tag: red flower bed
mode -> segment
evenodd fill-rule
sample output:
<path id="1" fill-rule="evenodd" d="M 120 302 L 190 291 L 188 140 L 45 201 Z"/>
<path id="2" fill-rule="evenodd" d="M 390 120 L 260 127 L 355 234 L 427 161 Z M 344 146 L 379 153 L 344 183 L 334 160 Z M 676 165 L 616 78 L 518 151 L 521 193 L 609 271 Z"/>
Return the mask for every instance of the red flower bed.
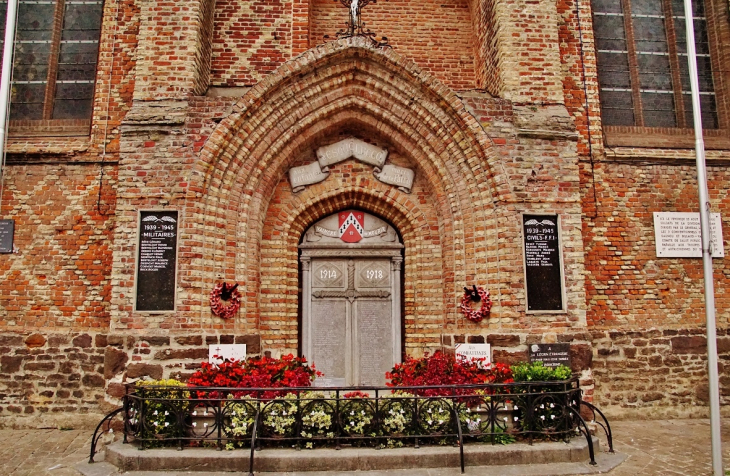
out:
<path id="1" fill-rule="evenodd" d="M 201 369 L 193 374 L 188 381 L 188 386 L 205 387 L 251 388 L 269 388 L 310 387 L 315 377 L 323 375 L 312 366 L 308 366 L 305 357 L 295 357 L 290 354 L 277 359 L 266 357 L 252 357 L 242 361 L 227 361 L 217 366 L 207 362 L 201 363 Z M 263 392 L 260 396 L 264 398 L 274 398 L 282 396 L 290 392 L 284 390 Z M 198 391 L 198 398 L 205 397 L 217 398 L 217 393 Z M 253 394 L 250 392 L 238 392 L 233 396 L 238 397 Z"/>
<path id="2" fill-rule="evenodd" d="M 386 378 L 391 381 L 386 384 L 391 387 L 446 385 L 460 385 L 502 383 L 509 383 L 513 381 L 510 368 L 503 364 L 493 363 L 486 368 L 481 368 L 479 362 L 473 361 L 458 360 L 453 356 L 437 351 L 432 356 L 427 355 L 419 359 L 408 357 L 405 362 L 395 365 L 391 372 L 386 373 Z M 442 389 L 426 389 L 412 392 L 420 395 L 431 396 L 443 395 L 444 393 L 462 395 L 473 393 L 471 389 L 450 389 L 446 392 Z"/>

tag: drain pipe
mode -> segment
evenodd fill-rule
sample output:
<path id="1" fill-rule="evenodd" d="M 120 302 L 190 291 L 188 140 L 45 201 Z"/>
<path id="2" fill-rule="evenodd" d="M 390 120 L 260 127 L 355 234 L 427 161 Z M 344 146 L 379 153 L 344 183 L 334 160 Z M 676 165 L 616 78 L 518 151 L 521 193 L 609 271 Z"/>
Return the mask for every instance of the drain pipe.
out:
<path id="1" fill-rule="evenodd" d="M 15 33 L 17 18 L 18 0 L 8 0 L 3 54 L 2 61 L 2 72 L 0 78 L 0 177 L 2 177 L 4 170 L 2 168 L 5 162 L 5 150 L 8 113 L 10 101 L 11 77 L 13 62 L 13 57 Z"/>
<path id="2" fill-rule="evenodd" d="M 696 63 L 696 55 L 692 0 L 684 0 L 686 34 L 690 84 L 691 88 L 694 125 L 697 179 L 699 198 L 704 284 L 708 370 L 711 434 L 712 464 L 714 476 L 723 476 L 721 432 L 718 363 L 716 336 L 715 300 L 710 227 L 709 223 L 711 206 L 708 196 L 705 154 L 701 114 L 698 75 Z"/>

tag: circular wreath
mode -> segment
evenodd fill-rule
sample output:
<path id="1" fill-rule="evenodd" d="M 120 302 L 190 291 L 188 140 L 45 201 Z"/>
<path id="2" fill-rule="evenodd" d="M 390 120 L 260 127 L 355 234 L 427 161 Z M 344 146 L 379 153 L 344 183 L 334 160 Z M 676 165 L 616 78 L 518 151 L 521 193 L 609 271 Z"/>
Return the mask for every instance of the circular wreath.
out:
<path id="1" fill-rule="evenodd" d="M 210 294 L 210 304 L 213 314 L 224 319 L 229 319 L 235 316 L 240 307 L 240 303 L 241 295 L 237 288 L 238 283 L 228 287 L 227 283 L 217 283 Z"/>
<path id="2" fill-rule="evenodd" d="M 460 305 L 460 310 L 468 319 L 474 322 L 479 322 L 489 315 L 492 305 L 489 292 L 485 291 L 482 287 L 476 287 L 475 285 L 474 290 L 466 289 Z M 481 305 L 479 309 L 473 309 L 470 304 L 472 302 L 477 302 L 481 300 Z"/>

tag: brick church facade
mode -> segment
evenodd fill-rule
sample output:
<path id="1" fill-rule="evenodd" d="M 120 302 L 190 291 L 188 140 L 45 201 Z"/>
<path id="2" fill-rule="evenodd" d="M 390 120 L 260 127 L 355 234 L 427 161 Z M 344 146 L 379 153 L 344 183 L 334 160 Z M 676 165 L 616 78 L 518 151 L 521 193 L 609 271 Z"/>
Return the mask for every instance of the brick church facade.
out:
<path id="1" fill-rule="evenodd" d="M 698 258 L 661 258 L 656 254 L 653 212 L 696 212 L 698 199 L 680 5 L 676 0 L 609 1 L 382 0 L 362 8 L 362 19 L 375 36 L 336 37 L 349 20 L 346 6 L 335 0 L 116 0 L 81 2 L 48 1 L 50 20 L 39 26 L 37 7 L 21 2 L 7 153 L 2 175 L 1 218 L 14 220 L 14 251 L 0 255 L 0 422 L 10 425 L 90 424 L 118 404 L 124 382 L 143 377 L 185 379 L 208 355 L 208 345 L 245 343 L 249 354 L 303 352 L 307 260 L 304 236 L 317 222 L 349 209 L 376 217 L 396 232 L 392 288 L 400 355 L 420 355 L 464 343 L 490 343 L 495 362 L 523 361 L 533 343 L 570 343 L 573 366 L 587 395 L 611 416 L 700 415 L 707 412 L 702 261 Z M 711 210 L 721 214 L 724 239 L 730 236 L 730 22 L 727 0 L 705 0 L 696 11 Z M 142 212 L 176 212 L 177 235 L 171 309 L 141 310 L 137 297 Z M 552 311 L 528 306 L 523 216 L 557 216 L 560 251 L 560 306 Z M 387 166 L 415 173 L 408 189 L 378 178 L 373 167 L 353 154 L 319 171 L 324 178 L 294 189 L 290 172 L 317 163 L 325 148 L 346 142 L 387 151 Z M 722 399 L 728 390 L 730 271 L 726 257 L 714 262 Z M 494 302 L 489 316 L 477 324 L 458 312 L 464 286 L 484 286 Z M 211 313 L 210 292 L 219 282 L 237 283 L 242 305 L 231 319 Z M 331 253 L 347 261 L 346 251 Z"/>

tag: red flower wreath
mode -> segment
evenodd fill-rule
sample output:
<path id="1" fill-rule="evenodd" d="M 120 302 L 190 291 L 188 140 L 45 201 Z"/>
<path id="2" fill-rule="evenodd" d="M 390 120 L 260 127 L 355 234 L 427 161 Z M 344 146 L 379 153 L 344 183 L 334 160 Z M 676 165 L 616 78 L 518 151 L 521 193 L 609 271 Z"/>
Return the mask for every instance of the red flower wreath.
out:
<path id="1" fill-rule="evenodd" d="M 217 283 L 210 294 L 210 304 L 213 314 L 224 319 L 230 319 L 236 314 L 240 307 L 240 301 L 241 297 L 240 293 L 237 289 L 238 284 L 235 284 L 229 287 L 226 283 Z M 227 301 L 227 305 L 223 303 Z"/>
<path id="2" fill-rule="evenodd" d="M 460 305 L 461 312 L 470 320 L 474 322 L 479 322 L 489 315 L 492 305 L 489 292 L 485 291 L 482 287 L 476 287 L 475 285 L 473 291 L 465 287 L 465 292 Z M 481 307 L 477 310 L 473 309 L 470 304 L 473 301 L 477 301 L 477 295 L 481 303 Z"/>

